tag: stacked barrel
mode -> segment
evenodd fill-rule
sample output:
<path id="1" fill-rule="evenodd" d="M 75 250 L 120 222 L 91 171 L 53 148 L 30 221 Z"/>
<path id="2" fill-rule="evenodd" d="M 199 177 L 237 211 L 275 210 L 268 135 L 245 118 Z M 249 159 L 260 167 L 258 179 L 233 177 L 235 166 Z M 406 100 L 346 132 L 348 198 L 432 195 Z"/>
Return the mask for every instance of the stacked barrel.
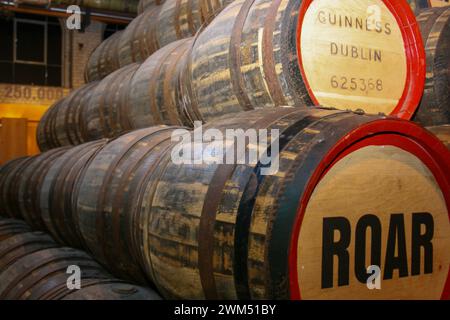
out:
<path id="1" fill-rule="evenodd" d="M 208 122 L 226 114 L 249 110 L 287 105 L 315 104 L 342 109 L 362 110 L 371 114 L 383 113 L 407 119 L 415 119 L 424 125 L 434 125 L 429 122 L 423 122 L 423 118 L 439 118 L 439 124 L 448 122 L 448 115 L 443 115 L 448 95 L 448 39 L 446 35 L 449 27 L 448 11 L 444 9 L 431 9 L 433 16 L 424 12 L 425 18 L 418 18 L 421 34 L 415 19 L 404 2 L 394 6 L 388 1 L 380 2 L 377 12 L 368 13 L 365 6 L 357 6 L 358 0 L 350 0 L 361 10 L 350 9 L 341 2 L 280 0 L 276 1 L 240 1 L 233 1 L 206 27 L 194 37 L 173 42 L 151 55 L 140 65 L 127 64 L 134 60 L 129 58 L 125 66 L 102 80 L 88 84 L 75 92 L 84 97 L 82 106 L 78 108 L 79 131 L 84 132 L 83 142 L 102 137 L 114 137 L 123 132 L 159 124 L 192 126 L 195 121 Z M 50 109 L 39 129 L 41 151 L 53 144 L 55 134 L 45 130 L 57 122 Z M 55 146 L 76 145 L 78 141 L 71 141 L 68 136 Z M 108 65 L 110 60 L 119 65 L 119 57 L 99 59 L 102 65 Z M 100 47 L 106 53 L 113 54 L 107 40 Z M 369 18 L 376 13 L 383 17 L 382 24 Z M 95 134 L 88 134 L 85 129 L 93 123 Z M 88 123 L 94 113 L 99 121 Z M 66 136 L 70 133 L 57 129 L 59 135 Z M 425 73 L 427 77 L 425 95 L 423 89 Z M 96 98 L 91 102 L 92 91 L 96 91 Z"/>
<path id="2" fill-rule="evenodd" d="M 156 300 L 161 299 L 154 291 L 118 280 L 113 277 L 88 255 L 82 251 L 60 246 L 53 241 L 51 237 L 43 233 L 30 230 L 26 224 L 17 220 L 0 218 L 0 300 L 80 300 L 91 299 L 114 300 Z M 74 273 L 73 281 L 67 278 Z"/>

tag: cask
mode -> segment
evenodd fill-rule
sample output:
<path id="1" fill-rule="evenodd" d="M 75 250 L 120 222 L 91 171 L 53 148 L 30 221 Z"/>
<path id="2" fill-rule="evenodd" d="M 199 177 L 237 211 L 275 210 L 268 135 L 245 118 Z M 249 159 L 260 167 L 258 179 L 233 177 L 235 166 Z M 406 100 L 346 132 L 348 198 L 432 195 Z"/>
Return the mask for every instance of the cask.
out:
<path id="1" fill-rule="evenodd" d="M 224 114 L 260 108 L 287 105 L 312 104 L 341 109 L 363 110 L 373 114 L 382 113 L 410 119 L 413 114 L 422 94 L 425 71 L 423 44 L 415 18 L 407 3 L 402 1 L 376 1 L 368 8 L 368 1 L 296 0 L 239 0 L 231 3 L 197 36 L 186 69 L 189 79 L 192 108 L 198 109 L 204 120 L 208 121 Z"/>
<path id="2" fill-rule="evenodd" d="M 439 139 L 450 149 L 450 125 L 443 125 L 439 126 L 427 127 L 426 129 L 433 133 Z"/>
<path id="3" fill-rule="evenodd" d="M 10 237 L 14 236 L 14 235 L 22 233 L 31 232 L 31 230 L 28 225 L 24 222 L 20 220 L 13 219 L 7 218 L 1 218 L 0 221 L 0 241 L 3 241 Z"/>

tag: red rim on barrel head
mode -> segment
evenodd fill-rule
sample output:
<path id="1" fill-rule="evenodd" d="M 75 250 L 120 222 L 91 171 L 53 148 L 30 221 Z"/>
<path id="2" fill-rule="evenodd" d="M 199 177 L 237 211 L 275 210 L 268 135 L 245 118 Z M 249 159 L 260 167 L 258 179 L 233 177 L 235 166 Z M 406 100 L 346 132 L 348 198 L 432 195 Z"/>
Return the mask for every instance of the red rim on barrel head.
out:
<path id="1" fill-rule="evenodd" d="M 392 119 L 383 119 L 367 123 L 349 133 L 334 146 L 322 160 L 309 180 L 299 204 L 292 234 L 289 259 L 290 294 L 292 299 L 373 299 L 428 299 L 448 299 L 450 291 L 449 255 L 450 201 L 450 158 L 448 149 L 434 136 L 414 123 Z M 372 212 L 358 212 L 358 203 L 363 203 L 363 209 L 379 210 L 373 213 L 380 222 L 381 234 L 380 238 L 381 276 L 386 268 L 386 244 L 389 240 L 393 216 L 404 222 L 403 229 L 407 266 L 407 273 L 401 276 L 399 270 L 395 270 L 387 280 L 381 277 L 381 290 L 369 290 L 364 283 L 359 283 L 354 276 L 354 260 L 356 243 L 354 230 L 358 219 Z M 338 284 L 339 275 L 336 259 L 332 263 L 332 279 L 328 287 L 324 283 L 324 255 L 316 254 L 326 231 L 318 226 L 325 221 L 320 214 L 324 212 L 328 216 L 347 218 L 351 227 L 351 239 L 347 249 L 349 253 L 348 271 L 350 279 L 349 283 Z M 431 266 L 433 272 L 425 271 L 425 247 L 420 248 L 418 262 L 419 268 L 413 276 L 411 250 L 414 237 L 413 216 L 427 216 L 433 220 Z M 390 181 L 389 172 L 398 185 L 398 189 L 393 183 L 386 190 L 383 183 Z M 367 192 L 358 189 L 358 180 L 366 181 Z M 330 199 L 335 200 L 330 208 L 339 212 L 324 209 Z M 422 236 L 427 233 L 421 224 L 417 232 Z M 330 186 L 334 186 L 333 192 L 326 192 Z M 396 197 L 397 201 L 388 201 L 391 196 Z M 374 194 L 373 206 L 369 199 Z M 377 173 L 371 175 L 368 168 Z M 372 185 L 367 185 L 367 181 L 373 181 Z M 351 192 L 353 184 L 356 192 Z M 373 243 L 370 251 L 373 255 Z M 365 154 L 369 156 L 357 158 Z M 333 199 L 333 193 L 337 194 Z"/>
<path id="2" fill-rule="evenodd" d="M 297 29 L 297 53 L 301 72 L 305 85 L 314 104 L 341 109 L 362 110 L 371 114 L 382 113 L 409 120 L 413 115 L 420 101 L 424 89 L 425 71 L 425 53 L 420 31 L 414 15 L 406 1 L 384 0 L 359 1 L 355 0 L 338 1 L 330 0 L 305 0 L 301 3 Z"/>

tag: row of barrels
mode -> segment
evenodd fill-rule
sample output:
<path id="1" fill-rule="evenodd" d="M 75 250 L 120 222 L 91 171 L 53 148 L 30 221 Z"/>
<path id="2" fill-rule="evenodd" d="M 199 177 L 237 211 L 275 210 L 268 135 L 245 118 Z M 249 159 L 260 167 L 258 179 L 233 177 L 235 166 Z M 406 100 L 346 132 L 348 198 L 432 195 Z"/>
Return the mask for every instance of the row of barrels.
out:
<path id="1" fill-rule="evenodd" d="M 231 0 L 167 0 L 160 5 L 154 2 L 145 6 L 145 10 L 130 23 L 125 30 L 116 33 L 101 43 L 92 53 L 85 68 L 85 77 L 87 82 L 99 80 L 118 69 L 134 62 L 142 62 L 149 56 L 160 48 L 176 40 L 194 36 L 200 28 L 204 25 Z"/>
<path id="2" fill-rule="evenodd" d="M 307 17 L 307 22 L 303 22 L 306 35 L 303 39 L 306 55 L 314 52 L 318 57 L 296 55 L 299 49 L 297 33 L 299 1 L 292 0 L 270 1 L 240 1 L 235 1 L 222 11 L 204 31 L 195 37 L 176 41 L 162 48 L 146 59 L 141 65 L 130 64 L 112 73 L 101 81 L 87 84 L 51 107 L 41 120 L 38 130 L 38 144 L 42 151 L 58 146 L 71 145 L 104 137 L 108 138 L 127 131 L 159 124 L 193 126 L 195 121 L 209 122 L 223 115 L 252 109 L 291 105 L 319 104 L 340 109 L 361 109 L 371 114 L 383 113 L 413 120 L 427 126 L 450 123 L 450 75 L 450 9 L 429 9 L 416 18 L 422 32 L 421 37 L 415 33 L 416 21 L 407 7 L 397 13 L 409 20 L 401 30 L 410 30 L 412 39 L 408 40 L 398 31 L 399 38 L 391 39 L 393 26 L 401 27 L 396 21 L 391 21 L 389 35 L 382 37 L 378 33 L 339 27 L 340 36 L 329 33 L 337 27 L 329 26 L 331 14 L 323 14 L 328 7 L 319 0 Z M 340 56 L 350 52 L 335 41 L 340 38 L 357 43 L 370 40 L 393 49 L 382 51 L 381 61 L 372 61 Z M 313 46 L 321 43 L 331 44 L 333 56 L 321 56 L 320 52 L 329 54 L 329 49 Z M 408 41 L 415 44 L 417 56 L 410 52 L 412 46 L 404 43 Z M 323 41 L 316 41 L 315 28 L 324 37 Z M 330 32 L 322 32 L 320 18 L 325 24 Z M 334 2 L 329 6 L 340 8 L 342 2 Z M 420 55 L 423 41 L 426 55 Z M 396 60 L 398 56 L 405 56 L 403 63 Z M 310 73 L 301 68 L 301 60 Z M 304 58 L 312 59 L 307 64 Z M 318 92 L 312 92 L 315 85 Z M 320 19 L 314 19 L 316 13 Z"/>
<path id="3" fill-rule="evenodd" d="M 115 276 L 144 284 L 151 282 L 165 298 L 205 299 L 382 299 L 449 298 L 450 230 L 449 216 L 450 200 L 450 151 L 431 133 L 412 122 L 396 118 L 329 109 L 297 106 L 254 110 L 222 118 L 190 131 L 182 127 L 155 126 L 130 132 L 108 141 L 102 140 L 69 148 L 55 149 L 31 158 L 14 160 L 0 168 L 0 215 L 19 214 L 35 228 L 49 232 L 60 242 L 85 249 Z M 383 290 L 367 290 L 367 264 L 380 266 L 383 276 Z M 450 134 L 448 126 L 434 129 L 444 140 Z"/>
<path id="4" fill-rule="evenodd" d="M 0 300 L 89 300 L 93 299 L 106 300 L 159 300 L 160 298 L 154 291 L 116 279 L 107 272 L 87 254 L 81 251 L 59 245 L 49 236 L 43 232 L 33 231 L 22 221 L 4 218 L 0 218 Z"/>

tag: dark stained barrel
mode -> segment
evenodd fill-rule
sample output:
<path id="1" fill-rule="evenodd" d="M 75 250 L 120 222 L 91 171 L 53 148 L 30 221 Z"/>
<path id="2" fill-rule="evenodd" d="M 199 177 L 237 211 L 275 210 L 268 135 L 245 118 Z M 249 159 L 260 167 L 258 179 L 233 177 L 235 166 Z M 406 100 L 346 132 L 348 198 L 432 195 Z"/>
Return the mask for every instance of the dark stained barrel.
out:
<path id="1" fill-rule="evenodd" d="M 120 39 L 124 31 L 118 31 L 104 41 L 94 50 L 89 59 L 85 68 L 85 78 L 87 82 L 91 82 L 95 81 L 100 80 L 120 67 L 119 62 L 119 51 L 118 47 Z"/>
<path id="2" fill-rule="evenodd" d="M 24 231 L 24 232 L 16 234 L 5 240 L 0 240 L 0 274 L 4 272 L 6 269 L 17 261 L 26 256 L 35 252 L 42 250 L 59 247 L 50 236 L 40 232 L 36 232 Z"/>
<path id="3" fill-rule="evenodd" d="M 449 262 L 450 226 L 448 209 L 450 205 L 450 153 L 435 137 L 414 123 L 397 119 L 355 114 L 336 110 L 297 107 L 254 111 L 210 123 L 203 128 L 203 132 L 213 128 L 222 132 L 226 129 L 268 129 L 272 134 L 271 153 L 279 148 L 279 162 L 275 157 L 269 165 L 278 170 L 265 176 L 261 171 L 268 166 L 266 161 L 253 164 L 177 163 L 170 160 L 157 166 L 162 173 L 157 179 L 150 179 L 142 190 L 139 214 L 142 256 L 146 270 L 165 298 L 202 299 L 343 299 L 448 298 L 448 268 L 439 268 Z M 366 287 L 366 245 L 371 249 L 372 257 L 368 264 L 378 264 L 384 274 L 383 289 L 374 294 Z M 406 234 L 400 245 L 406 252 L 400 266 L 394 267 L 391 263 L 396 255 L 393 230 L 398 227 Z M 427 234 L 434 248 L 421 251 L 413 240 L 419 234 Z M 347 255 L 338 255 L 338 263 L 332 251 L 339 245 L 333 239 L 334 232 L 339 232 Z M 171 151 L 172 156 L 190 144 L 190 138 Z M 203 156 L 212 155 L 209 142 L 203 141 Z M 367 241 L 365 231 L 370 225 L 375 235 Z M 424 290 L 414 290 L 419 284 Z"/>
<path id="4" fill-rule="evenodd" d="M 127 104 L 128 95 L 131 88 L 131 80 L 139 65 L 137 64 L 131 64 L 117 70 L 105 78 L 97 85 L 91 89 L 90 99 L 86 101 L 83 113 L 83 122 L 87 135 L 87 140 L 91 141 L 96 139 L 114 137 L 127 130 L 129 126 L 127 118 L 128 110 L 125 109 Z"/>
<path id="5" fill-rule="evenodd" d="M 141 284 L 147 282 L 151 275 L 145 276 L 141 268 L 139 256 L 140 252 L 135 239 L 144 235 L 137 231 L 140 227 L 136 219 L 140 196 L 139 190 L 148 179 L 155 179 L 160 171 L 160 157 L 171 146 L 171 134 L 177 128 L 169 127 L 155 127 L 146 129 L 137 130 L 119 137 L 109 143 L 97 153 L 82 176 L 77 195 L 77 219 L 84 242 L 91 253 L 99 261 L 115 275 L 121 278 L 134 280 Z"/>
<path id="6" fill-rule="evenodd" d="M 418 15 L 424 10 L 428 9 L 429 8 L 435 8 L 441 7 L 450 6 L 450 1 L 448 0 L 407 0 L 407 1 L 410 5 L 411 9 Z"/>
<path id="7" fill-rule="evenodd" d="M 426 64 L 427 68 L 426 77 L 425 88 L 422 99 L 413 120 L 425 126 L 432 126 L 446 124 L 450 124 L 450 7 L 446 8 L 434 8 L 422 11 L 417 18 L 421 30 L 426 52 Z"/>
<path id="8" fill-rule="evenodd" d="M 231 3 L 199 34 L 195 42 L 186 71 L 190 76 L 192 109 L 198 109 L 206 122 L 224 114 L 260 108 L 286 105 L 313 104 L 344 109 L 363 109 L 369 113 L 393 114 L 402 118 L 411 118 L 419 101 L 422 92 L 425 71 L 423 46 L 415 18 L 406 2 L 390 1 L 377 1 L 379 13 L 383 18 L 382 25 L 363 28 L 364 24 L 369 25 L 366 0 L 351 6 L 338 1 L 321 0 L 317 1 L 285 0 L 274 1 L 266 0 L 239 0 Z"/>
<path id="9" fill-rule="evenodd" d="M 450 149 L 450 125 L 443 125 L 439 126 L 427 127 L 426 129 L 430 131 L 447 146 L 448 149 Z"/>
<path id="10" fill-rule="evenodd" d="M 0 242 L 5 240 L 17 234 L 25 233 L 31 231 L 30 227 L 24 222 L 20 220 L 14 219 L 4 218 L 0 218 Z"/>
<path id="11" fill-rule="evenodd" d="M 179 88 L 179 83 L 181 68 L 188 52 L 192 46 L 193 38 L 176 41 L 170 44 L 157 51 L 144 62 L 135 73 L 130 83 L 127 104 L 125 108 L 130 128 L 141 128 L 159 124 L 192 126 L 192 118 L 182 108 L 182 99 L 185 98 Z"/>
<path id="12" fill-rule="evenodd" d="M 24 157 L 12 160 L 0 168 L 0 215 L 5 217 L 22 219 L 18 198 L 20 179 L 23 174 L 23 172 L 29 165 L 33 161 L 33 157 Z"/>
<path id="13" fill-rule="evenodd" d="M 50 107 L 41 119 L 37 131 L 37 142 L 41 151 L 46 151 L 55 148 L 64 146 L 77 145 L 88 140 L 88 134 L 86 124 L 86 109 L 89 105 L 90 98 L 98 82 L 92 82 L 72 91 L 68 96 L 60 100 Z"/>
<path id="14" fill-rule="evenodd" d="M 91 160 L 95 155 L 105 144 L 107 140 L 101 140 L 80 145 L 69 150 L 60 156 L 49 168 L 42 183 L 40 190 L 38 190 L 40 198 L 40 213 L 46 229 L 53 237 L 57 242 L 76 248 L 84 248 L 82 237 L 78 227 L 77 218 L 74 204 L 74 200 L 78 192 L 79 184 L 79 178 Z"/>
<path id="15" fill-rule="evenodd" d="M 68 151 L 68 146 L 51 150 L 32 157 L 30 161 L 24 166 L 20 175 L 18 178 L 18 192 L 11 194 L 12 198 L 11 201 L 17 201 L 20 212 L 20 216 L 29 224 L 32 229 L 37 230 L 46 230 L 44 222 L 42 218 L 40 207 L 40 191 L 42 187 L 43 180 L 49 169 L 56 160 Z"/>

